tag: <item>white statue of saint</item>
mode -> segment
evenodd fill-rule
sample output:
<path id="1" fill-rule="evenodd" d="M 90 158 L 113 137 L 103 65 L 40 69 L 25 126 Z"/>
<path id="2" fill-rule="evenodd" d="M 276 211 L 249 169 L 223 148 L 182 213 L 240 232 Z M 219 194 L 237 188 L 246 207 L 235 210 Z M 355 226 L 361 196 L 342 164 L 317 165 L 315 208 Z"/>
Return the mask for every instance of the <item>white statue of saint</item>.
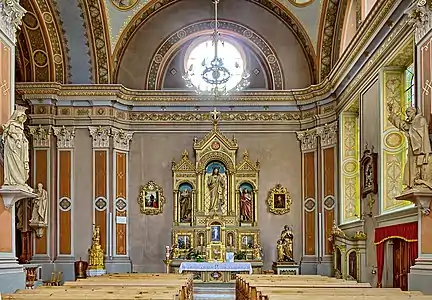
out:
<path id="1" fill-rule="evenodd" d="M 43 185 L 42 183 L 38 183 L 36 192 L 38 196 L 33 200 L 32 219 L 31 217 L 30 223 L 39 224 L 43 224 L 47 225 L 48 219 L 48 195 L 47 190 L 43 189 Z"/>
<path id="2" fill-rule="evenodd" d="M 417 112 L 416 108 L 410 107 L 406 109 L 406 119 L 401 119 L 393 112 L 393 108 L 391 104 L 388 105 L 389 115 L 388 120 L 398 129 L 405 133 L 408 143 L 408 148 L 407 161 L 404 170 L 403 182 L 407 190 L 416 187 L 414 186 L 426 185 L 427 187 L 432 188 L 432 182 L 430 182 L 429 158 L 431 155 L 431 147 L 429 137 L 429 130 L 426 118 Z"/>
<path id="3" fill-rule="evenodd" d="M 29 144 L 24 132 L 24 122 L 26 121 L 27 117 L 25 113 L 25 108 L 17 107 L 10 119 L 6 124 L 2 125 L 3 133 L 2 138 L 4 145 L 4 186 L 19 187 L 31 192 L 34 190 L 26 184 L 29 177 Z"/>

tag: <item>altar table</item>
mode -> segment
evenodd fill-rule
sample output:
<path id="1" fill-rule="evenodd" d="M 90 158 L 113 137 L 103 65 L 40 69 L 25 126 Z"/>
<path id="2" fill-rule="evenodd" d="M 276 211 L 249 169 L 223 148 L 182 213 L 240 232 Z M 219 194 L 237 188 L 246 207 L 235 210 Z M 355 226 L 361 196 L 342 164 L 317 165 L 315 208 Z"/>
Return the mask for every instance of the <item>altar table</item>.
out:
<path id="1" fill-rule="evenodd" d="M 227 282 L 235 280 L 236 274 L 252 274 L 252 267 L 251 263 L 247 262 L 182 262 L 179 269 L 179 273 L 188 273 L 193 274 L 195 280 L 199 280 L 205 282 Z"/>

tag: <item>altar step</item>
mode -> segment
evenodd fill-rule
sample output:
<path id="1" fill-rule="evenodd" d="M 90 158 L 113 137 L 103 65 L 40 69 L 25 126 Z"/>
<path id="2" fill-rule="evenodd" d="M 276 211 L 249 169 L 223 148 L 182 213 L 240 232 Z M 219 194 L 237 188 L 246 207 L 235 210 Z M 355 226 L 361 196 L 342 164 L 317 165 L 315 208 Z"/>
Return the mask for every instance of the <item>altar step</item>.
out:
<path id="1" fill-rule="evenodd" d="M 216 283 L 214 284 L 202 284 L 194 283 L 194 300 L 235 300 L 235 285 L 227 283 L 223 284 Z"/>

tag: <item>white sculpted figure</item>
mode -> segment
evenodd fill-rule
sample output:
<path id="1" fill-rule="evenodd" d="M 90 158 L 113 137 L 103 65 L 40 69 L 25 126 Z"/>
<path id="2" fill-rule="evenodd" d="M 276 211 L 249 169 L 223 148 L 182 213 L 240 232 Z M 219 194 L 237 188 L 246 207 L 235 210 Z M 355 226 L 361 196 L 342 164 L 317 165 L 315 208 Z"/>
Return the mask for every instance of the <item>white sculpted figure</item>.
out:
<path id="1" fill-rule="evenodd" d="M 393 112 L 393 108 L 391 104 L 388 105 L 389 115 L 389 121 L 397 128 L 405 133 L 408 143 L 408 150 L 407 161 L 404 170 L 404 175 L 403 182 L 407 189 L 410 189 L 416 186 L 425 186 L 432 189 L 431 173 L 431 169 L 429 166 L 429 158 L 431 154 L 431 144 L 430 146 L 428 123 L 425 117 L 418 113 L 417 112 L 416 108 L 410 107 L 406 109 L 406 120 L 401 119 Z"/>
<path id="2" fill-rule="evenodd" d="M 38 196 L 33 201 L 32 217 L 30 221 L 30 223 L 39 224 L 43 224 L 47 225 L 48 219 L 48 194 L 46 190 L 43 187 L 42 183 L 38 183 L 36 192 Z"/>
<path id="3" fill-rule="evenodd" d="M 25 113 L 25 108 L 18 107 L 11 116 L 11 118 L 6 124 L 2 125 L 3 133 L 2 137 L 4 145 L 4 186 L 9 186 L 20 187 L 32 192 L 32 189 L 26 183 L 29 177 L 29 146 L 28 141 L 24 133 L 24 122 L 26 121 L 27 117 Z"/>
<path id="4" fill-rule="evenodd" d="M 213 167 L 212 174 L 208 177 L 207 182 L 207 186 L 209 190 L 210 196 L 210 202 L 209 211 L 217 212 L 224 204 L 226 199 L 225 200 L 226 195 L 225 190 L 226 187 L 225 176 L 219 172 L 221 168 L 217 167 Z"/>

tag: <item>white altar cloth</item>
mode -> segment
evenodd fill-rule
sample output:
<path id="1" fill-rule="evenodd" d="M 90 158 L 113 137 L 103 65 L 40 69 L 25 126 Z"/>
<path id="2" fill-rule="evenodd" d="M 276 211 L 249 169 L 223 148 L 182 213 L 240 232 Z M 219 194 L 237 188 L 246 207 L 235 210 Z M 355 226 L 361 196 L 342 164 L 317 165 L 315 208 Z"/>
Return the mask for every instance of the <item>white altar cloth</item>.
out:
<path id="1" fill-rule="evenodd" d="M 179 269 L 179 273 L 186 271 L 201 271 L 206 272 L 204 271 L 238 272 L 249 272 L 249 274 L 252 274 L 252 267 L 251 263 L 245 262 L 182 262 Z"/>

